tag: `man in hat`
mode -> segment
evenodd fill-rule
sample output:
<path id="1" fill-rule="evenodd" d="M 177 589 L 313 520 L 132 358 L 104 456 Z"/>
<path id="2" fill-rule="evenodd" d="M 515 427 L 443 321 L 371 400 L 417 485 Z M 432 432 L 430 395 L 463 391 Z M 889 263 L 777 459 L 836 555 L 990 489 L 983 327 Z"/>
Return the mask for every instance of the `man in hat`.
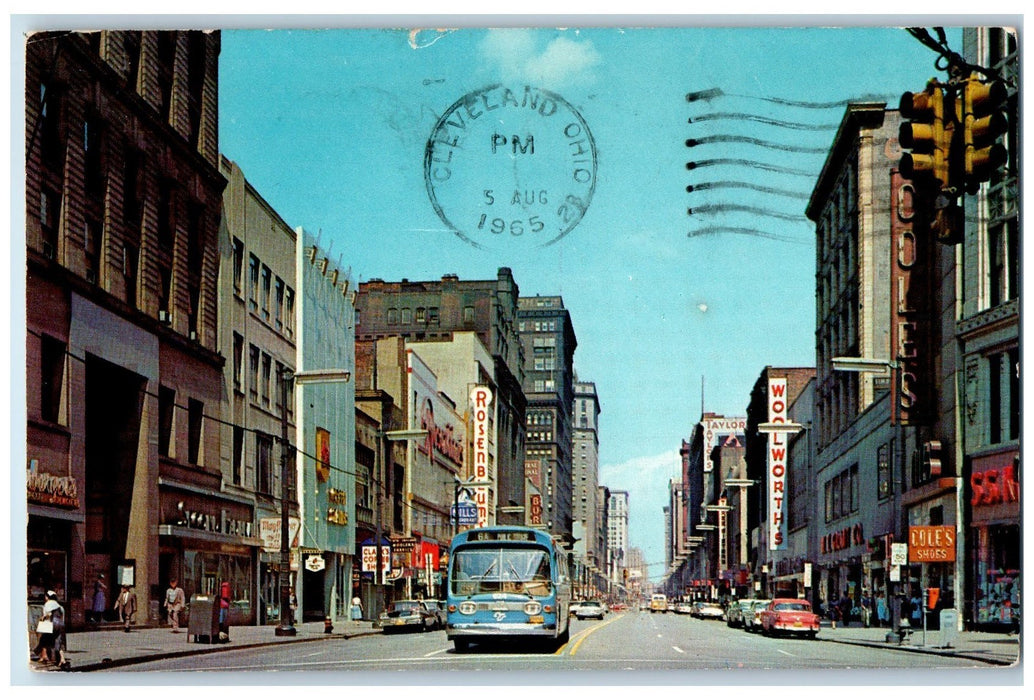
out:
<path id="1" fill-rule="evenodd" d="M 132 624 L 132 620 L 137 608 L 137 596 L 128 585 L 123 585 L 115 605 L 115 609 L 124 625 L 124 631 L 128 633 Z"/>

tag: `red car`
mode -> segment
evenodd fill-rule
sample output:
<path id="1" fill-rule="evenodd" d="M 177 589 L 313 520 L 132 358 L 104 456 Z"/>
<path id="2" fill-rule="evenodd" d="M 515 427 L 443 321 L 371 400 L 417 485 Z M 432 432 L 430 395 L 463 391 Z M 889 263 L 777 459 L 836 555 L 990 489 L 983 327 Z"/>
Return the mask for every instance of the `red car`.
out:
<path id="1" fill-rule="evenodd" d="M 820 627 L 819 616 L 813 612 L 809 602 L 803 599 L 787 598 L 778 598 L 772 600 L 760 614 L 762 634 L 771 635 L 778 633 L 806 635 L 812 639 L 816 636 Z"/>

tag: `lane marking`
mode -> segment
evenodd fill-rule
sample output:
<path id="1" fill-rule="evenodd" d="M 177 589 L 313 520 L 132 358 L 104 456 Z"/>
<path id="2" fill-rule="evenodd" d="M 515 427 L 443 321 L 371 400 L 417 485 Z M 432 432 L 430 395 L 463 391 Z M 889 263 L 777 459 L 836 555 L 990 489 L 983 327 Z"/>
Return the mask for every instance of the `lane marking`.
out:
<path id="1" fill-rule="evenodd" d="M 785 655 L 792 657 L 796 657 L 796 655 L 785 651 L 781 649 L 776 649 L 776 651 Z"/>
<path id="2" fill-rule="evenodd" d="M 425 658 L 432 656 L 449 651 L 451 647 L 447 647 L 445 648 L 430 652 L 424 655 L 424 659 Z"/>
<path id="3" fill-rule="evenodd" d="M 621 614 L 614 617 L 610 620 L 598 623 L 583 632 L 578 640 L 572 648 L 569 656 L 574 656 L 577 652 L 582 644 L 592 633 L 622 618 L 625 615 Z"/>
<path id="4" fill-rule="evenodd" d="M 680 648 L 676 646 L 671 647 L 678 652 L 682 654 L 685 654 L 685 651 Z"/>

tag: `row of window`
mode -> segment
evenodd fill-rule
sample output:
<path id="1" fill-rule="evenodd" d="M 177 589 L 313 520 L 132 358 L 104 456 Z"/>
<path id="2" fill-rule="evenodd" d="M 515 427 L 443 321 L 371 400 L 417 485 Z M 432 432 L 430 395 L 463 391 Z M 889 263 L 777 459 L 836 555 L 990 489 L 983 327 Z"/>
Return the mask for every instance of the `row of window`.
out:
<path id="1" fill-rule="evenodd" d="M 825 483 L 825 519 L 827 523 L 856 512 L 859 508 L 859 469 L 857 464 L 845 470 Z"/>
<path id="2" fill-rule="evenodd" d="M 518 331 L 521 332 L 531 331 L 538 332 L 555 332 L 557 329 L 557 320 L 550 320 L 548 321 L 518 321 Z"/>
<path id="3" fill-rule="evenodd" d="M 289 338 L 293 337 L 295 296 L 294 290 L 288 285 L 253 253 L 249 253 L 249 287 L 248 300 L 249 310 L 259 316 L 279 332 Z M 233 281 L 235 294 L 241 296 L 243 289 L 243 262 L 245 250 L 243 242 L 235 237 L 233 241 Z"/>

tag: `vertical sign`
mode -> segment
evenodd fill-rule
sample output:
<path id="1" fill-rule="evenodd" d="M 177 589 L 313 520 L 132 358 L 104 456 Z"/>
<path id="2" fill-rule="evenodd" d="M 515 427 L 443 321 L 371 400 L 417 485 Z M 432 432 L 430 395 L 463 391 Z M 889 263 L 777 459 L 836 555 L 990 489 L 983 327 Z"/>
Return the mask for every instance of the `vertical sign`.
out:
<path id="1" fill-rule="evenodd" d="M 536 493 L 530 494 L 530 514 L 529 525 L 541 525 L 543 511 L 541 494 Z"/>
<path id="2" fill-rule="evenodd" d="M 787 433 L 769 433 L 768 438 L 768 537 L 770 550 L 783 550 L 787 539 L 785 514 L 784 510 L 786 477 L 786 451 Z M 771 377 L 768 383 L 768 423 L 787 423 L 786 379 Z"/>
<path id="3" fill-rule="evenodd" d="M 718 520 L 719 552 L 718 563 L 720 572 L 725 572 L 728 568 L 727 516 L 727 511 L 724 509 L 727 504 L 727 500 L 724 496 L 718 500 L 718 504 L 721 509 L 718 513 Z"/>
<path id="4" fill-rule="evenodd" d="M 315 436 L 317 457 L 316 468 L 316 475 L 319 482 L 325 482 L 329 480 L 331 459 L 330 448 L 330 441 L 331 433 L 323 427 L 317 427 Z"/>
<path id="5" fill-rule="evenodd" d="M 478 513 L 477 518 L 477 527 L 485 527 L 489 525 L 489 488 L 486 484 L 485 486 L 473 486 L 474 498 Z"/>
<path id="6" fill-rule="evenodd" d="M 471 392 L 470 397 L 473 425 L 473 450 L 472 481 L 476 483 L 489 482 L 489 421 L 490 415 L 489 408 L 493 398 L 491 390 L 484 386 L 475 386 Z"/>

